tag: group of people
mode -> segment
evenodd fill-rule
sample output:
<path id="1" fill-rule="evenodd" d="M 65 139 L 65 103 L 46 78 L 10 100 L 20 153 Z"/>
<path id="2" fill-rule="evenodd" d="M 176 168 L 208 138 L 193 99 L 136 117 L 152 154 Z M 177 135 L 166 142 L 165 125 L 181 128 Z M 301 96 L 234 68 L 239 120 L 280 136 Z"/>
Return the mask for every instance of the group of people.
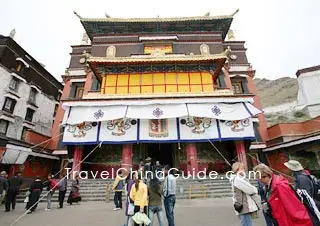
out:
<path id="1" fill-rule="evenodd" d="M 16 203 L 16 198 L 19 193 L 19 191 L 23 181 L 21 174 L 22 173 L 15 173 L 14 177 L 8 178 L 8 174 L 4 171 L 3 170 L 0 174 L 0 206 L 4 201 L 5 203 L 5 212 L 10 212 L 10 211 L 15 209 Z"/>
<path id="2" fill-rule="evenodd" d="M 294 184 L 292 187 L 288 180 L 281 175 L 277 175 L 266 164 L 260 164 L 252 169 L 260 175 L 258 182 L 258 189 L 249 182 L 248 178 L 243 177 L 245 174 L 245 168 L 243 164 L 238 162 L 233 164 L 232 169 L 235 174 L 230 180 L 232 185 L 233 192 L 234 208 L 236 213 L 239 217 L 242 226 L 252 226 L 252 219 L 258 216 L 258 210 L 262 209 L 266 222 L 267 226 L 320 226 L 320 220 L 319 203 L 317 199 L 318 189 L 317 184 L 308 171 L 304 169 L 298 161 L 291 160 L 285 163 L 286 167 L 293 172 Z"/>
<path id="3" fill-rule="evenodd" d="M 43 182 L 41 181 L 40 177 L 37 176 L 35 180 L 31 184 L 27 190 L 25 202 L 26 204 L 25 208 L 28 214 L 33 213 L 36 209 L 38 205 L 39 200 L 44 188 L 46 188 L 47 204 L 46 210 L 51 210 L 51 201 L 54 193 L 57 191 L 59 192 L 58 198 L 59 204 L 59 208 L 63 208 L 65 197 L 67 190 L 67 181 L 66 177 L 62 175 L 59 180 L 55 180 L 54 175 L 49 175 L 47 180 Z M 5 204 L 5 212 L 9 212 L 11 209 L 14 210 L 16 205 L 16 198 L 19 193 L 23 180 L 20 172 L 17 172 L 12 178 L 8 179 L 8 174 L 3 170 L 0 175 L 0 205 L 4 200 Z M 79 176 L 77 175 L 75 179 L 72 183 L 71 190 L 67 202 L 71 205 L 73 203 L 77 203 L 81 201 L 79 181 Z"/>
<path id="4" fill-rule="evenodd" d="M 164 226 L 164 217 L 162 205 L 162 199 L 168 223 L 169 226 L 174 226 L 174 210 L 176 199 L 176 179 L 173 175 L 174 171 L 170 171 L 170 167 L 167 165 L 161 170 L 164 175 L 163 180 L 159 179 L 160 177 L 155 176 L 157 170 L 158 173 L 160 169 L 153 169 L 154 176 L 150 178 L 143 178 L 142 175 L 146 175 L 143 169 L 137 172 L 125 175 L 125 172 L 121 172 L 115 181 L 112 188 L 115 192 L 114 200 L 116 207 L 114 210 L 118 210 L 122 209 L 122 192 L 126 190 L 126 206 L 125 210 L 126 220 L 126 226 L 141 225 L 134 221 L 134 215 L 138 213 L 144 213 L 149 218 L 150 222 L 149 226 L 152 226 L 154 221 L 154 215 L 157 215 L 159 226 Z"/>

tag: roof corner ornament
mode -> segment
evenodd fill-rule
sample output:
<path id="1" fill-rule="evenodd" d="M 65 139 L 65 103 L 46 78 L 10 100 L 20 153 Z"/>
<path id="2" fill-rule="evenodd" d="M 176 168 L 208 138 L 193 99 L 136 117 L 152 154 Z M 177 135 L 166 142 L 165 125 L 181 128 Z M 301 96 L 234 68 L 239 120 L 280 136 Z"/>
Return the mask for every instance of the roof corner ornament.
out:
<path id="1" fill-rule="evenodd" d="M 227 36 L 228 34 L 228 41 L 235 41 L 235 37 L 234 32 L 232 29 L 229 29 Z"/>
<path id="2" fill-rule="evenodd" d="M 81 45 L 88 45 L 89 43 L 89 38 L 86 32 L 85 32 L 82 37 Z"/>
<path id="3" fill-rule="evenodd" d="M 107 18 L 111 18 L 111 17 L 106 11 L 105 13 L 105 17 Z"/>
<path id="4" fill-rule="evenodd" d="M 112 58 L 116 57 L 116 47 L 112 45 L 108 47 L 106 51 L 106 57 L 108 58 Z"/>
<path id="5" fill-rule="evenodd" d="M 210 16 L 210 11 L 208 12 L 203 16 L 208 17 Z"/>
<path id="6" fill-rule="evenodd" d="M 231 15 L 233 18 L 239 11 L 239 9 L 238 9 L 232 14 Z"/>
<path id="7" fill-rule="evenodd" d="M 72 12 L 80 19 L 82 19 L 82 18 L 76 11 Z"/>
<path id="8" fill-rule="evenodd" d="M 14 39 L 15 33 L 16 35 L 16 30 L 14 29 L 13 28 L 10 32 L 9 37 L 13 39 Z"/>
<path id="9" fill-rule="evenodd" d="M 69 76 L 70 74 L 68 67 L 65 71 L 65 76 Z"/>
<path id="10" fill-rule="evenodd" d="M 231 49 L 229 45 L 227 48 L 227 49 L 224 50 L 224 55 L 228 57 L 229 57 L 230 53 L 231 53 Z"/>
<path id="11" fill-rule="evenodd" d="M 201 55 L 210 55 L 210 49 L 208 45 L 204 43 L 200 45 L 200 49 Z"/>

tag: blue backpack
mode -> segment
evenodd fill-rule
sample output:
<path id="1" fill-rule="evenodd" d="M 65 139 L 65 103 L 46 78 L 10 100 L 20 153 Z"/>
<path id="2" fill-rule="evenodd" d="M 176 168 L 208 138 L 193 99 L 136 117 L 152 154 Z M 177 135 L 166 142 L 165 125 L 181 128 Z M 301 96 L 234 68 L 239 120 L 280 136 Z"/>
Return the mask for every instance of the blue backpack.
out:
<path id="1" fill-rule="evenodd" d="M 124 184 L 123 180 L 119 180 L 117 187 L 116 185 L 116 190 L 122 190 L 124 188 Z"/>

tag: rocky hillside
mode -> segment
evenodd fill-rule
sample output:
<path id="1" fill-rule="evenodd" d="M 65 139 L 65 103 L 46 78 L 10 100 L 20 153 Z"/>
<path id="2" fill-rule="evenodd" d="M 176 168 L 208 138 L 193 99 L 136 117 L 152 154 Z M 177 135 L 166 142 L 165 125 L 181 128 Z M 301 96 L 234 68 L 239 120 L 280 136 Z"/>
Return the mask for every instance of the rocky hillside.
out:
<path id="1" fill-rule="evenodd" d="M 297 122 L 305 121 L 311 119 L 306 111 L 302 109 L 300 110 L 287 108 L 282 104 L 291 103 L 297 100 L 298 88 L 298 84 L 297 79 L 293 78 L 285 77 L 276 80 L 260 79 L 255 79 L 254 82 L 255 82 L 262 106 L 264 108 L 282 105 L 278 112 L 273 112 L 271 113 L 265 112 L 265 115 L 268 126 L 271 126 L 278 123 Z"/>
<path id="2" fill-rule="evenodd" d="M 288 77 L 284 77 L 276 80 L 260 79 L 258 78 L 254 79 L 254 81 L 256 85 L 259 97 L 263 108 L 280 105 L 280 104 L 292 102 L 296 100 L 297 99 L 298 89 L 298 84 L 297 79 Z"/>

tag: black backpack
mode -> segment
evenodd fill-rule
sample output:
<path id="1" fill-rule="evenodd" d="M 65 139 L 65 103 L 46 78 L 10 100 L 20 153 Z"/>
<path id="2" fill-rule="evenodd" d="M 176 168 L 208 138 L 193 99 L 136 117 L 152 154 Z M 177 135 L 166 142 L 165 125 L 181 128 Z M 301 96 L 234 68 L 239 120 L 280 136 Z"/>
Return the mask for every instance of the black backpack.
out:
<path id="1" fill-rule="evenodd" d="M 309 175 L 309 177 L 311 180 L 313 185 L 314 193 L 313 198 L 317 200 L 318 201 L 320 201 L 320 181 L 314 176 L 313 175 Z"/>

